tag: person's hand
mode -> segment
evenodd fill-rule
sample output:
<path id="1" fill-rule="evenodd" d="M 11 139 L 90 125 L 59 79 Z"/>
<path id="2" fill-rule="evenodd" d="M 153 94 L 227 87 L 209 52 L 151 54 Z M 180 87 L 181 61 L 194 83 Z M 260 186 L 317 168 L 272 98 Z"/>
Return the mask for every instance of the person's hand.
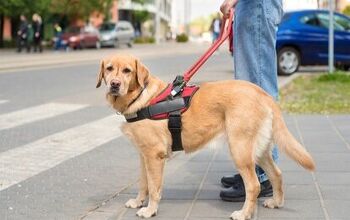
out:
<path id="1" fill-rule="evenodd" d="M 220 9 L 224 16 L 224 18 L 228 18 L 229 17 L 229 13 L 230 9 L 234 8 L 233 9 L 233 11 L 236 4 L 237 4 L 238 0 L 225 0 L 222 4 L 220 8 Z"/>

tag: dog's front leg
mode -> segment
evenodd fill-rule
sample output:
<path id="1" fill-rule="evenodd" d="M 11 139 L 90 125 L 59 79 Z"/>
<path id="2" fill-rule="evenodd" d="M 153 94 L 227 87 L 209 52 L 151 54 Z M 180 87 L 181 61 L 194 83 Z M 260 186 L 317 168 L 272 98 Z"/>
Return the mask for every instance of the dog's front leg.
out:
<path id="1" fill-rule="evenodd" d="M 147 175 L 148 186 L 149 196 L 149 202 L 147 207 L 142 207 L 137 213 L 138 217 L 149 218 L 156 215 L 158 208 L 158 204 L 161 198 L 161 194 L 163 178 L 163 173 L 166 155 L 167 154 L 159 150 L 149 151 L 144 153 L 144 157 Z"/>
<path id="2" fill-rule="evenodd" d="M 140 152 L 140 174 L 139 187 L 139 191 L 137 196 L 135 199 L 131 199 L 126 202 L 125 206 L 128 208 L 137 208 L 142 207 L 143 203 L 146 198 L 148 194 L 147 174 L 146 171 L 144 159 L 143 155 Z"/>

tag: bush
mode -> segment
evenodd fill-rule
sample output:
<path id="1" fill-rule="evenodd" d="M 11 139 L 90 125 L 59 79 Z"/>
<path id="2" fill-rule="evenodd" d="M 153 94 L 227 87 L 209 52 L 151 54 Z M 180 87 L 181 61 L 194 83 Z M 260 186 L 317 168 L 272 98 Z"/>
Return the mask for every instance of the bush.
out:
<path id="1" fill-rule="evenodd" d="M 350 16 L 350 5 L 349 5 L 343 10 L 343 14 L 345 14 L 349 16 Z"/>
<path id="2" fill-rule="evenodd" d="M 3 43 L 3 48 L 12 48 L 16 47 L 16 40 L 4 40 Z"/>
<path id="3" fill-rule="evenodd" d="M 155 43 L 155 38 L 153 37 L 138 37 L 134 39 L 134 43 L 137 44 L 142 44 L 151 43 Z"/>
<path id="4" fill-rule="evenodd" d="M 325 74 L 321 75 L 318 79 L 318 81 L 323 82 L 334 82 L 345 83 L 349 83 L 350 81 L 350 74 L 345 73 L 347 72 L 338 71 L 332 74 Z"/>
<path id="5" fill-rule="evenodd" d="M 181 34 L 176 36 L 176 41 L 182 43 L 189 41 L 188 40 L 188 36 L 184 33 Z"/>

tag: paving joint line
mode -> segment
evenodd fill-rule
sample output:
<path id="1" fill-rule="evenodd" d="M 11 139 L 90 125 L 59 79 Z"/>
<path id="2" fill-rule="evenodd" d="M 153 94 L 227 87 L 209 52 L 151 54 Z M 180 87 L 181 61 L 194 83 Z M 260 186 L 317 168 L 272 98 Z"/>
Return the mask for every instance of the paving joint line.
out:
<path id="1" fill-rule="evenodd" d="M 184 220 L 188 220 L 193 208 L 196 201 L 198 200 L 199 194 L 201 191 L 203 187 L 205 181 L 208 175 L 210 169 L 217 154 L 218 151 L 217 148 L 213 155 L 208 165 L 204 175 L 197 190 L 193 200 L 192 201 L 188 210 L 184 218 Z"/>
<path id="2" fill-rule="evenodd" d="M 334 130 L 341 140 L 345 143 L 346 147 L 350 150 L 350 145 L 347 141 L 343 136 L 336 125 L 335 125 L 334 121 L 330 119 L 329 115 L 326 116 L 326 117 L 328 121 Z"/>
<path id="3" fill-rule="evenodd" d="M 94 213 L 98 212 L 98 208 L 99 209 L 107 204 L 117 197 L 122 193 L 128 190 L 129 189 L 139 181 L 139 179 L 132 181 L 120 190 L 110 197 L 98 204 L 93 208 L 87 211 L 87 213 L 83 215 L 78 219 L 82 220 L 85 219 L 85 218 Z M 117 220 L 121 219 L 126 213 L 128 209 L 124 207 L 122 207 L 123 210 L 118 215 Z M 177 153 L 173 153 L 173 156 L 168 160 L 170 161 L 174 159 L 179 155 L 180 155 L 180 152 L 175 152 Z"/>
<path id="4" fill-rule="evenodd" d="M 320 186 L 315 175 L 315 172 L 311 172 L 312 177 L 319 197 L 320 204 L 322 208 L 323 213 L 326 220 L 330 220 L 330 217 L 328 211 L 327 211 L 323 196 L 321 191 Z M 293 120 L 295 124 L 296 129 L 301 142 L 304 147 L 306 148 L 306 145 L 305 145 L 303 136 L 302 136 L 300 128 L 297 120 L 294 114 L 293 116 Z"/>

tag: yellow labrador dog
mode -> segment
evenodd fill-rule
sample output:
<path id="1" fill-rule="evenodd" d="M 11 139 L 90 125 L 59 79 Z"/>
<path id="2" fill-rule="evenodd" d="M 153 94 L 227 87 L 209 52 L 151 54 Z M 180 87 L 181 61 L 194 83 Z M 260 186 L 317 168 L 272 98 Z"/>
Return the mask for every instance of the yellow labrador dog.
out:
<path id="1" fill-rule="evenodd" d="M 230 153 L 237 169 L 243 178 L 246 192 L 246 199 L 242 209 L 232 213 L 231 218 L 239 220 L 244 219 L 250 219 L 255 208 L 260 187 L 255 170 L 255 164 L 261 166 L 267 174 L 272 184 L 273 190 L 273 197 L 264 201 L 264 206 L 270 208 L 282 207 L 284 202 L 281 171 L 272 160 L 271 150 L 274 143 L 291 158 L 305 168 L 311 171 L 315 168 L 314 161 L 307 151 L 300 145 L 288 130 L 284 122 L 280 109 L 271 97 L 257 86 L 251 83 L 237 80 L 229 80 L 216 82 L 204 83 L 193 97 L 189 108 L 182 116 L 182 138 L 184 151 L 187 153 L 196 151 L 202 148 L 212 139 L 222 133 L 226 135 L 229 145 Z M 156 215 L 161 197 L 164 164 L 171 150 L 172 139 L 167 124 L 167 120 L 152 120 L 146 119 L 131 123 L 125 123 L 122 127 L 122 131 L 136 146 L 140 154 L 141 174 L 139 185 L 139 192 L 137 197 L 126 202 L 126 208 L 137 208 L 142 207 L 144 200 L 149 196 L 148 206 L 140 209 L 136 214 L 141 217 L 148 218 Z M 167 83 L 151 75 L 148 69 L 135 57 L 128 55 L 117 55 L 102 60 L 96 87 L 100 87 L 103 80 L 107 86 L 106 98 L 111 106 L 118 112 L 126 116 L 133 114 L 142 108 L 148 106 L 151 100 L 167 87 Z"/>

